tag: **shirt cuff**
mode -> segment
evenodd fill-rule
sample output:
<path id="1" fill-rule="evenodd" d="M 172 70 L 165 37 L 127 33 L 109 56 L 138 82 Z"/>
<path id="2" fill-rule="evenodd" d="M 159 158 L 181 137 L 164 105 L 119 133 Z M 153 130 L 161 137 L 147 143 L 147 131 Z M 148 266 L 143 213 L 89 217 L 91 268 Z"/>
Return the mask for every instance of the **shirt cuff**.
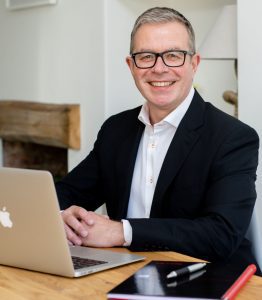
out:
<path id="1" fill-rule="evenodd" d="M 132 241 L 132 228 L 129 221 L 127 220 L 122 219 L 123 227 L 125 243 L 124 242 L 123 246 L 130 246 Z"/>

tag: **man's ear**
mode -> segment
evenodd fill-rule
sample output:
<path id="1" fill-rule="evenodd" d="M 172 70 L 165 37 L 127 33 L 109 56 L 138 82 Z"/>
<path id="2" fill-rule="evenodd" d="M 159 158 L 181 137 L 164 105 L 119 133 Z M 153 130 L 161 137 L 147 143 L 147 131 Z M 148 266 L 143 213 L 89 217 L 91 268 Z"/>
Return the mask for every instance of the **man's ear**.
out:
<path id="1" fill-rule="evenodd" d="M 194 73 L 196 73 L 197 69 L 201 59 L 200 60 L 200 56 L 197 52 L 192 58 L 192 65 Z"/>
<path id="2" fill-rule="evenodd" d="M 126 58 L 126 62 L 132 74 L 133 74 L 134 64 L 133 60 L 131 56 L 127 56 Z"/>

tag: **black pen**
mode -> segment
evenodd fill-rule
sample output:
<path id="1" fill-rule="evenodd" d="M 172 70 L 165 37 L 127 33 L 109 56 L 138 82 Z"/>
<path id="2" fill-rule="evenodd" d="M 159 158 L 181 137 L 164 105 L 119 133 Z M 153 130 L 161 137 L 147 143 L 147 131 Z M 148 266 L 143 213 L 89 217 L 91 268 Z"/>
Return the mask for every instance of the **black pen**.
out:
<path id="1" fill-rule="evenodd" d="M 192 273 L 205 267 L 206 265 L 206 263 L 196 263 L 182 268 L 175 271 L 170 272 L 167 276 L 167 278 L 171 278 L 180 276 Z"/>

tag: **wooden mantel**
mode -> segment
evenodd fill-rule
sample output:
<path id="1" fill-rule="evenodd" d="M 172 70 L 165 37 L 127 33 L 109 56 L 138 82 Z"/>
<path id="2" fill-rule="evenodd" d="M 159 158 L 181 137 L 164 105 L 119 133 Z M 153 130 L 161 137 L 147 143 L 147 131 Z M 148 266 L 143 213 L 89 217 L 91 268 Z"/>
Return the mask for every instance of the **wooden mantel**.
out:
<path id="1" fill-rule="evenodd" d="M 35 102 L 8 100 L 0 100 L 0 138 L 10 141 L 18 141 L 65 148 L 80 149 L 80 106 L 77 104 L 50 104 Z"/>

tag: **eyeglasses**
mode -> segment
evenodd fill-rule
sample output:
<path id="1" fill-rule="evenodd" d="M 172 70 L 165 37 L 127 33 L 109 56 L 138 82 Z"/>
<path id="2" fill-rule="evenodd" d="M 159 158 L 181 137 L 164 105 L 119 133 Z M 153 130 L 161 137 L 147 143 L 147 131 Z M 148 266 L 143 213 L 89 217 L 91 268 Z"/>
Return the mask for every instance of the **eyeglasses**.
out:
<path id="1" fill-rule="evenodd" d="M 161 57 L 164 64 L 169 67 L 179 67 L 184 65 L 186 56 L 187 55 L 193 56 L 194 54 L 195 53 L 183 50 L 174 50 L 170 51 L 165 51 L 161 53 L 149 52 L 139 52 L 131 54 L 131 58 L 132 57 L 137 68 L 144 69 L 150 68 L 154 67 L 159 56 L 160 57 Z"/>

